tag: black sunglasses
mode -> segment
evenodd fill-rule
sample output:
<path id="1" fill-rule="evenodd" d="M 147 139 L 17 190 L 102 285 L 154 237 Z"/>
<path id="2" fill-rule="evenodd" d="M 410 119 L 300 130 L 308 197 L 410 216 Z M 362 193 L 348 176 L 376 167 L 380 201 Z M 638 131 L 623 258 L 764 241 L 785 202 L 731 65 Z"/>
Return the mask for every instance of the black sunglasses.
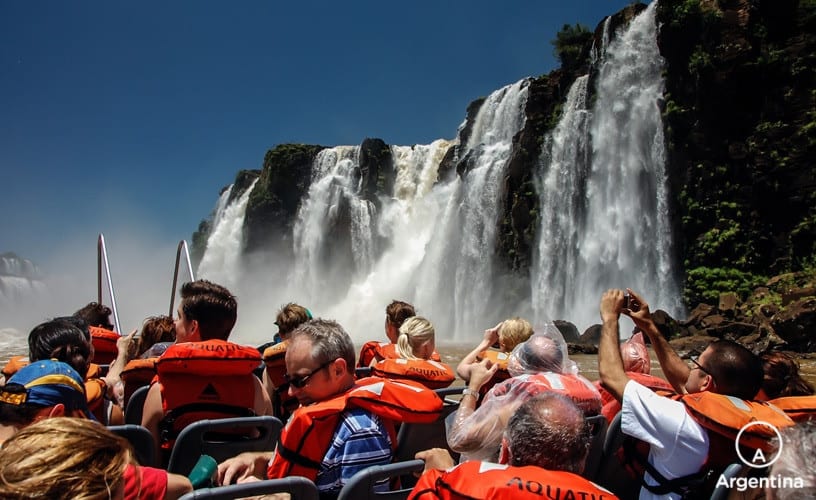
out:
<path id="1" fill-rule="evenodd" d="M 695 369 L 695 368 L 700 370 L 706 374 L 713 377 L 713 375 L 699 363 L 698 358 L 699 360 L 699 355 L 694 355 L 696 356 L 691 356 L 688 358 L 695 366 L 696 367 L 691 369 Z"/>
<path id="2" fill-rule="evenodd" d="M 311 377 L 318 372 L 332 364 L 336 360 L 331 360 L 326 362 L 314 370 L 310 373 L 306 375 L 299 376 L 299 375 L 292 376 L 288 374 L 284 374 L 284 378 L 286 382 L 290 384 L 296 388 L 303 388 L 308 382 Z"/>

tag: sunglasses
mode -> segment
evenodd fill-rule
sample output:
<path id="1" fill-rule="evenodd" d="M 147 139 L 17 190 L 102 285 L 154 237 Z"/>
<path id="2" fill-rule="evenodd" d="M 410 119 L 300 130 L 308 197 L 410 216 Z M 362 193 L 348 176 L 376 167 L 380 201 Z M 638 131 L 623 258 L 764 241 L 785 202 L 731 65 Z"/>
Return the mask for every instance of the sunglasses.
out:
<path id="1" fill-rule="evenodd" d="M 699 360 L 699 355 L 694 355 L 696 356 L 691 356 L 688 358 L 695 366 L 691 368 L 693 369 L 698 369 L 702 371 L 704 373 L 708 375 L 713 377 L 713 375 L 699 363 L 698 358 Z"/>
<path id="2" fill-rule="evenodd" d="M 309 380 L 313 375 L 327 367 L 332 364 L 335 360 L 330 360 L 320 366 L 307 375 L 294 375 L 284 374 L 284 378 L 287 383 L 296 388 L 303 388 L 307 384 Z"/>

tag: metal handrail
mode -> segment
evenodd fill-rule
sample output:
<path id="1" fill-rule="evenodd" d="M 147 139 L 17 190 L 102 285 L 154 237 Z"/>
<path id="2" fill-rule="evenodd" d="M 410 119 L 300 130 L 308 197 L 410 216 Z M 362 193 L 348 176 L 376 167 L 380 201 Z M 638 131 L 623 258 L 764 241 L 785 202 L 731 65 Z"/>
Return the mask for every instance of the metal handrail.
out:
<path id="1" fill-rule="evenodd" d="M 169 311 L 169 316 L 174 317 L 174 305 L 181 257 L 183 249 L 189 275 L 191 281 L 195 281 L 194 273 L 186 240 L 181 240 L 178 245 L 177 249 L 172 286 Z"/>
<path id="2" fill-rule="evenodd" d="M 111 306 L 114 321 L 115 331 L 121 335 L 121 329 L 116 305 L 114 289 L 112 283 L 109 263 L 106 250 L 104 236 L 100 232 L 98 239 L 98 243 L 97 248 L 98 252 L 98 277 L 97 281 L 98 289 L 98 303 L 102 305 L 102 275 L 104 271 L 109 292 L 110 292 Z"/>

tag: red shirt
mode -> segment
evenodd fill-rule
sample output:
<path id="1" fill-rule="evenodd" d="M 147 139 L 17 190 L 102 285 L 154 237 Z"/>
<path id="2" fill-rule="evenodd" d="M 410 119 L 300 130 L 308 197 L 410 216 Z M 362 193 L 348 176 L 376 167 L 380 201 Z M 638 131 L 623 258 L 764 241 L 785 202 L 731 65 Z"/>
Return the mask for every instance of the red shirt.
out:
<path id="1" fill-rule="evenodd" d="M 124 476 L 125 487 L 124 500 L 163 500 L 167 490 L 168 476 L 165 470 L 148 467 L 136 466 L 131 464 L 127 466 Z"/>

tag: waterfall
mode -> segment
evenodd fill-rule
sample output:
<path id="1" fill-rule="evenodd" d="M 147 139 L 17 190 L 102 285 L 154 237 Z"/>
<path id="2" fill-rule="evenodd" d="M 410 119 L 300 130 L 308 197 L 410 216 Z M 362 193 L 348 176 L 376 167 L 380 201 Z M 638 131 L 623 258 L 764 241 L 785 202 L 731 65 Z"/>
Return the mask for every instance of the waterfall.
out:
<path id="1" fill-rule="evenodd" d="M 198 268 L 197 277 L 210 280 L 232 289 L 240 282 L 242 274 L 241 269 L 241 255 L 243 247 L 243 223 L 250 194 L 256 183 L 257 178 L 243 194 L 232 203 L 227 204 L 234 186 L 232 185 L 222 193 L 216 206 L 211 229 L 204 254 Z"/>
<path id="2" fill-rule="evenodd" d="M 503 301 L 495 292 L 494 253 L 501 203 L 503 199 L 502 182 L 511 151 L 513 138 L 524 125 L 528 80 L 522 80 L 495 92 L 488 97 L 478 112 L 466 147 L 461 157 L 469 159 L 470 167 L 463 179 L 454 181 L 459 184 L 454 188 L 450 208 L 458 208 L 453 224 L 447 224 L 444 231 L 433 241 L 447 246 L 449 262 L 453 271 L 453 286 L 445 287 L 452 293 L 453 307 L 445 312 L 454 317 L 453 338 L 462 338 L 484 329 L 484 319 L 497 315 Z"/>
<path id="3" fill-rule="evenodd" d="M 656 42 L 655 7 L 655 1 L 610 42 L 598 60 L 597 95 L 589 117 L 590 160 L 586 180 L 581 180 L 587 166 L 578 144 L 586 144 L 587 126 L 566 125 L 565 121 L 574 121 L 581 113 L 567 109 L 549 141 L 552 146 L 542 157 L 543 181 L 542 205 L 550 208 L 549 220 L 542 220 L 536 276 L 533 283 L 537 315 L 569 319 L 582 328 L 598 322 L 598 302 L 601 293 L 608 288 L 631 288 L 643 294 L 654 309 L 661 307 L 675 313 L 680 310 L 679 287 L 671 270 L 671 248 L 663 130 L 658 101 L 663 97 L 662 61 Z M 561 177 L 577 179 L 570 186 Z M 565 216 L 564 211 L 576 212 Z"/>
<path id="4" fill-rule="evenodd" d="M 586 104 L 588 74 L 576 79 L 569 91 L 559 122 L 553 131 L 545 137 L 536 180 L 539 199 L 540 226 L 538 230 L 539 240 L 535 250 L 531 279 L 533 308 L 536 324 L 551 319 L 569 318 L 560 314 L 567 309 L 571 297 L 570 289 L 578 274 L 578 263 L 577 258 L 584 208 L 584 200 L 589 164 L 589 140 Z"/>
<path id="5" fill-rule="evenodd" d="M 653 308 L 664 308 L 674 315 L 681 311 L 679 288 L 671 269 L 671 246 L 662 123 L 658 102 L 663 97 L 662 62 L 656 43 L 654 3 L 616 34 L 611 33 L 609 18 L 592 58 L 593 77 L 581 76 L 571 86 L 556 127 L 542 139 L 542 151 L 533 176 L 539 199 L 539 239 L 533 247 L 529 295 L 522 289 L 528 281 L 511 276 L 496 262 L 495 249 L 505 200 L 503 184 L 515 137 L 524 126 L 529 80 L 522 80 L 488 95 L 473 119 L 459 127 L 470 131 L 463 144 L 438 139 L 429 145 L 390 146 L 394 169 L 393 191 L 372 194 L 363 189 L 359 146 L 337 146 L 320 151 L 311 165 L 311 182 L 294 218 L 291 238 L 282 234 L 263 268 L 236 269 L 241 238 L 227 228 L 242 229 L 247 194 L 219 210 L 199 274 L 208 266 L 228 286 L 236 281 L 243 305 L 258 300 L 257 312 L 242 305 L 241 318 L 251 317 L 252 325 L 242 341 L 260 343 L 271 339 L 267 326 L 274 307 L 295 300 L 322 317 L 337 319 L 358 342 L 382 337 L 384 307 L 393 299 L 408 301 L 434 323 L 439 340 L 471 343 L 486 328 L 511 315 L 526 316 L 538 325 L 557 318 L 574 322 L 581 330 L 598 321 L 598 301 L 605 288 L 628 287 L 643 293 Z M 454 146 L 458 174 L 440 182 L 439 165 Z M 247 287 L 261 280 L 266 283 L 247 292 Z M 596 93 L 591 105 L 587 95 Z"/>
<path id="6" fill-rule="evenodd" d="M 303 288 L 303 292 L 313 300 L 314 307 L 325 307 L 336 302 L 338 289 L 344 289 L 354 277 L 366 273 L 373 265 L 376 249 L 372 226 L 376 216 L 376 208 L 372 202 L 363 198 L 361 194 L 361 179 L 359 169 L 359 146 L 337 146 L 319 152 L 312 167 L 312 182 L 299 210 L 294 227 L 295 264 L 293 281 Z M 339 232 L 345 225 L 347 221 L 351 233 L 347 235 Z"/>

